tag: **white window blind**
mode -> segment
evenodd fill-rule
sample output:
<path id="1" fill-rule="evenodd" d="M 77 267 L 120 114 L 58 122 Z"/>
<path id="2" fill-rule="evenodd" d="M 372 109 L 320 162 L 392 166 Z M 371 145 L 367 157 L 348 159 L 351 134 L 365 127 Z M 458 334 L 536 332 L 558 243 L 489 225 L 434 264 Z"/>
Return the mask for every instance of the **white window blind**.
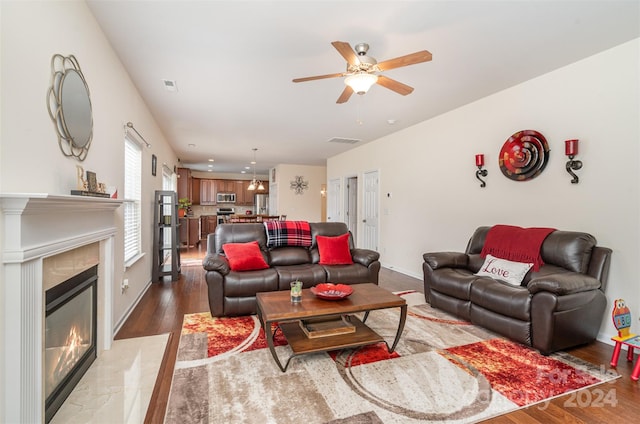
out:
<path id="1" fill-rule="evenodd" d="M 125 265 L 141 254 L 141 155 L 141 148 L 139 144 L 125 135 L 125 154 L 124 203 L 124 257 Z"/>

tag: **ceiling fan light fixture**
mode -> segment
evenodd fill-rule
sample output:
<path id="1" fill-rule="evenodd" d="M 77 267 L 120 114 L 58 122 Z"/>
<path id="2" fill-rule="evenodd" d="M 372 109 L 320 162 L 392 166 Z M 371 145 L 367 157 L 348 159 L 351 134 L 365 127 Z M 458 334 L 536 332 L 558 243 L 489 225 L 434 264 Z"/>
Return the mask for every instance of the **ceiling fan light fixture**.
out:
<path id="1" fill-rule="evenodd" d="M 372 85 L 376 83 L 378 79 L 377 75 L 364 72 L 360 72 L 349 76 L 344 80 L 345 84 L 352 88 L 354 92 L 361 95 L 366 93 Z"/>

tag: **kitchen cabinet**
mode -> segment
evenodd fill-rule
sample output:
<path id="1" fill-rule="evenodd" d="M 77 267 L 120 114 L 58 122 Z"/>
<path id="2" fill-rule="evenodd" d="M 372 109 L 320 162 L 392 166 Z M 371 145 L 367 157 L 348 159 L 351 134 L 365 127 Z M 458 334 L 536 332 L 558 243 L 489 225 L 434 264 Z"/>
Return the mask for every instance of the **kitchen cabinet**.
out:
<path id="1" fill-rule="evenodd" d="M 232 180 L 196 178 L 192 178 L 192 190 L 197 190 L 199 194 L 199 199 L 194 193 L 193 198 L 199 201 L 193 204 L 208 205 L 217 205 L 216 193 L 236 193 L 236 206 L 254 206 L 254 194 L 259 193 L 268 193 L 268 184 L 264 183 L 265 191 L 249 191 L 248 188 L 250 184 L 250 180 Z"/>
<path id="2" fill-rule="evenodd" d="M 233 180 L 215 180 L 216 182 L 216 190 L 217 192 L 226 193 L 235 193 L 236 188 L 235 181 Z"/>
<path id="3" fill-rule="evenodd" d="M 200 205 L 216 205 L 216 180 L 210 179 L 200 179 Z"/>
<path id="4" fill-rule="evenodd" d="M 208 234 L 214 233 L 217 225 L 217 215 L 204 215 L 200 217 L 201 231 L 201 236 L 200 234 L 201 239 L 205 240 L 205 244 Z"/>
<path id="5" fill-rule="evenodd" d="M 188 247 L 197 246 L 200 241 L 200 222 L 199 218 L 191 217 L 179 218 L 180 247 Z"/>
<path id="6" fill-rule="evenodd" d="M 247 190 L 248 185 L 249 181 L 235 181 L 236 205 L 240 205 L 242 206 L 249 205 L 253 203 L 252 198 Z"/>
<path id="7" fill-rule="evenodd" d="M 200 205 L 200 199 L 201 193 L 200 186 L 201 180 L 200 178 L 192 177 L 191 180 L 192 181 L 191 188 L 192 196 L 191 200 L 193 205 Z"/>
<path id="8" fill-rule="evenodd" d="M 191 174 L 191 170 L 187 168 L 177 168 L 177 189 L 178 199 L 187 198 L 191 200 L 192 198 Z"/>

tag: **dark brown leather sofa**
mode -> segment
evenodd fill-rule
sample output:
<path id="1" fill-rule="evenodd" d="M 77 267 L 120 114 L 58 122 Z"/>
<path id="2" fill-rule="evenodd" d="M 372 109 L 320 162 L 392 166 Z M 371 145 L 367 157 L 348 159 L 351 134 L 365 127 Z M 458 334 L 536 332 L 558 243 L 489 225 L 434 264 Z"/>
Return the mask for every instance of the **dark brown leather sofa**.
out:
<path id="1" fill-rule="evenodd" d="M 484 259 L 480 255 L 489 227 L 480 227 L 474 233 L 468 243 L 465 253 L 453 252 L 425 253 L 423 265 L 425 297 L 432 307 L 444 310 L 466 320 L 536 349 L 544 354 L 591 342 L 597 337 L 607 302 L 604 292 L 609 272 L 611 249 L 597 246 L 595 237 L 587 233 L 566 231 L 555 231 L 548 235 L 541 246 L 541 256 L 544 262 L 538 271 L 529 270 L 520 286 L 514 286 L 493 278 L 473 275 L 483 266 Z"/>
<path id="2" fill-rule="evenodd" d="M 280 290 L 289 290 L 291 281 L 299 280 L 303 282 L 303 288 L 308 288 L 324 282 L 351 284 L 368 282 L 378 284 L 380 265 L 378 252 L 366 249 L 354 248 L 352 237 L 348 237 L 353 264 L 345 265 L 322 265 L 318 263 L 320 258 L 316 241 L 318 235 L 331 237 L 341 235 L 349 232 L 345 223 L 311 223 L 312 247 L 283 247 L 267 248 L 267 234 L 263 224 L 253 223 L 239 223 L 237 224 L 221 224 L 217 226 L 215 233 L 208 235 L 207 254 L 203 261 L 208 289 L 209 304 L 212 316 L 231 316 L 256 314 L 256 293 Z M 228 261 L 225 257 L 222 247 L 225 243 L 244 243 L 257 241 L 269 268 L 255 271 L 231 271 Z"/>

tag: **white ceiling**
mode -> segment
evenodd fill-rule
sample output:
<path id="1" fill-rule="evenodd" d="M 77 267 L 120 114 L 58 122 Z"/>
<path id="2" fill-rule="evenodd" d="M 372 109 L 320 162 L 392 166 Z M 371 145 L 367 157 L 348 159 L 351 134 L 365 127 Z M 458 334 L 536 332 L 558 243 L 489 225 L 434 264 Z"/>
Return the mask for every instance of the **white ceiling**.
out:
<path id="1" fill-rule="evenodd" d="M 324 165 L 329 157 L 571 63 L 640 36 L 640 1 L 582 1 L 570 0 L 548 1 L 442 1 L 135 1 L 91 0 L 87 3 L 184 166 L 205 171 L 213 157 L 213 172 L 239 172 L 252 160 L 252 148 L 257 148 L 257 169 L 260 174 L 278 163 Z M 331 45 L 332 41 L 370 44 L 369 55 L 381 61 L 426 49 L 433 54 L 433 61 L 387 71 L 385 75 L 416 88 L 412 94 L 404 97 L 376 84 L 365 96 L 353 95 L 347 104 L 335 104 L 344 87 L 342 77 L 294 84 L 292 78 L 343 72 L 346 68 L 345 61 Z M 363 140 L 353 145 L 326 142 L 335 136 Z M 162 80 L 175 80 L 178 92 L 167 92 Z"/>

